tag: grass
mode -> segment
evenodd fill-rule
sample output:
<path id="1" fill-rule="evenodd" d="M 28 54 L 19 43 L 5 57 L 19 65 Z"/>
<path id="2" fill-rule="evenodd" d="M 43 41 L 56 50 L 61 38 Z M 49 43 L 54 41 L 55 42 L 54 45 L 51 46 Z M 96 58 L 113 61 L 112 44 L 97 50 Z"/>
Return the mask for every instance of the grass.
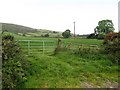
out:
<path id="1" fill-rule="evenodd" d="M 27 88 L 87 88 L 94 87 L 92 88 L 100 87 L 104 87 L 102 88 L 109 87 L 114 87 L 114 83 L 116 85 L 118 81 L 118 66 L 114 64 L 108 59 L 107 55 L 96 53 L 89 53 L 88 51 L 90 50 L 85 51 L 84 48 L 82 52 L 77 50 L 64 50 L 55 55 L 51 55 L 52 53 L 47 54 L 33 53 L 28 56 L 27 55 L 27 59 L 31 64 L 31 65 L 28 71 L 29 71 L 29 75 L 27 80 L 25 83 L 24 87 Z M 103 41 L 102 40 L 90 39 L 77 39 L 72 38 L 68 39 L 63 39 L 62 37 L 62 46 L 65 47 L 69 45 L 72 47 L 74 46 L 77 48 L 78 48 L 80 44 L 90 45 L 94 44 L 100 46 L 101 46 Z M 10 34 L 14 35 L 16 40 L 52 40 L 56 42 L 56 46 L 57 44 L 57 38 L 51 38 L 25 37 L 10 33 Z M 38 46 L 39 44 L 34 42 L 32 45 L 36 45 Z M 28 44 L 22 43 L 19 44 L 26 45 Z M 32 49 L 31 52 L 34 52 Z M 38 51 L 35 52 L 39 52 L 39 49 Z M 83 52 L 84 50 L 84 54 Z"/>
<path id="2" fill-rule="evenodd" d="M 82 58 L 78 56 L 77 56 L 71 52 L 64 51 L 66 52 L 61 52 L 58 54 L 54 56 L 41 55 L 37 54 L 33 55 L 30 57 L 29 56 L 29 60 L 32 64 L 31 69 L 32 73 L 33 74 L 28 77 L 28 81 L 25 83 L 25 87 L 28 88 L 65 88 L 78 88 L 82 87 L 83 88 L 88 86 L 88 84 L 92 86 L 90 87 L 105 87 L 105 84 L 108 82 L 116 83 L 117 81 L 117 75 L 118 67 L 110 62 L 110 60 L 91 60 Z"/>
<path id="3" fill-rule="evenodd" d="M 102 40 L 92 39 L 78 39 L 80 38 L 76 39 L 73 38 L 69 39 L 63 39 L 63 42 L 69 44 L 67 43 L 71 43 L 72 45 L 72 43 L 78 45 L 82 44 L 86 44 L 91 45 L 92 44 L 101 45 L 102 44 Z"/>
<path id="4" fill-rule="evenodd" d="M 67 39 L 61 38 L 62 43 L 65 45 L 71 44 L 72 45 L 78 45 L 83 44 L 92 45 L 90 44 L 102 45 L 103 40 L 91 39 L 87 39 L 75 38 L 77 39 L 71 38 Z M 6 32 L 3 34 L 10 34 L 14 36 L 16 40 L 45 40 L 50 41 L 48 40 L 56 41 L 57 42 L 58 40 L 58 38 L 51 38 L 37 37 L 30 37 L 17 35 L 12 33 Z M 56 44 L 57 44 L 57 43 L 56 43 Z"/>

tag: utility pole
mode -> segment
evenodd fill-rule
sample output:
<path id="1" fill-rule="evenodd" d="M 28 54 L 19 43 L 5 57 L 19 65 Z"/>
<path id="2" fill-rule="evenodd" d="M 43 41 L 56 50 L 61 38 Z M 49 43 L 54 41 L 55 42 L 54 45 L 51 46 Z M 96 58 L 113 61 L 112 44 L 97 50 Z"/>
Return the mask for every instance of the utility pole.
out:
<path id="1" fill-rule="evenodd" d="M 75 22 L 73 22 L 74 24 L 74 39 L 75 37 Z"/>
<path id="2" fill-rule="evenodd" d="M 118 32 L 120 32 L 120 0 L 118 3 Z"/>

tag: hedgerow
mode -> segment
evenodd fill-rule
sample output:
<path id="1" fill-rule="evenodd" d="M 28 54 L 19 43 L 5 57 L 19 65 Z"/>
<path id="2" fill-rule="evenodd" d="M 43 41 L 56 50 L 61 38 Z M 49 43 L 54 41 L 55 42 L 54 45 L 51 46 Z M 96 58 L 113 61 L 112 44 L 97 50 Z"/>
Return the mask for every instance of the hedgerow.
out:
<path id="1" fill-rule="evenodd" d="M 23 84 L 25 80 L 26 81 L 27 80 L 26 75 L 27 74 L 26 71 L 28 67 L 27 68 L 28 64 L 26 59 L 25 61 L 24 53 L 23 55 L 21 49 L 15 40 L 13 36 L 9 35 L 3 35 L 2 40 L 2 87 L 5 88 L 16 88 Z"/>
<path id="2" fill-rule="evenodd" d="M 120 31 L 118 34 L 118 37 L 113 40 L 112 43 L 109 43 L 105 45 L 104 49 L 105 53 L 109 55 L 109 57 L 112 62 L 120 65 L 120 55 L 119 57 L 120 53 Z"/>

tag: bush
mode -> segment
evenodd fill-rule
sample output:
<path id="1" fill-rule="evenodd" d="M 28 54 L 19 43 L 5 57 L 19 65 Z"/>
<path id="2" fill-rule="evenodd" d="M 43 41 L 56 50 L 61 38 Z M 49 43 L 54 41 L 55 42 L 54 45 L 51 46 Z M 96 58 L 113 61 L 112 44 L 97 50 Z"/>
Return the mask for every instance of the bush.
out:
<path id="1" fill-rule="evenodd" d="M 6 35 L 2 37 L 3 42 L 4 40 L 8 40 L 13 41 L 14 40 L 14 36 L 8 35 Z"/>
<path id="2" fill-rule="evenodd" d="M 24 71 L 20 62 L 21 61 L 17 61 L 10 59 L 6 62 L 4 62 L 2 69 L 2 73 L 3 73 L 2 77 L 3 81 L 2 80 L 3 86 L 3 88 L 14 88 L 18 86 L 23 83 L 26 79 Z"/>
<path id="3" fill-rule="evenodd" d="M 104 36 L 106 35 L 102 34 L 98 34 L 97 39 L 104 39 Z"/>
<path id="4" fill-rule="evenodd" d="M 25 61 L 24 55 L 23 55 L 21 50 L 19 46 L 16 41 L 15 41 L 13 36 L 9 35 L 6 35 L 2 37 L 2 78 L 3 88 L 15 88 L 21 85 L 22 85 L 23 82 L 27 79 L 26 76 L 26 71 L 24 71 L 28 68 L 26 64 L 27 64 L 27 61 Z"/>
<path id="5" fill-rule="evenodd" d="M 104 50 L 106 54 L 108 54 L 113 63 L 119 64 L 120 66 L 120 56 L 119 58 L 120 52 L 120 32 L 118 35 L 118 39 L 117 37 L 116 40 L 115 40 L 111 43 L 109 43 L 104 46 Z"/>
<path id="6" fill-rule="evenodd" d="M 57 33 L 59 32 L 53 31 L 53 33 Z"/>
<path id="7" fill-rule="evenodd" d="M 87 35 L 87 39 L 96 39 L 98 37 L 93 33 L 88 36 Z"/>
<path id="8" fill-rule="evenodd" d="M 97 49 L 93 48 L 95 49 L 91 48 L 87 48 L 81 47 L 73 52 L 77 55 L 78 55 L 83 58 L 91 60 L 99 60 L 103 59 L 106 60 L 108 58 L 102 53 L 101 52 L 101 51 L 96 48 Z"/>
<path id="9" fill-rule="evenodd" d="M 2 50 L 3 48 L 2 54 L 2 58 L 3 62 L 6 60 L 13 58 L 15 56 L 17 55 L 15 54 L 19 54 L 21 51 L 21 49 L 20 48 L 14 40 L 14 37 L 9 35 L 5 35 L 7 36 L 3 36 L 2 41 Z"/>
<path id="10" fill-rule="evenodd" d="M 49 37 L 49 34 L 45 34 L 44 37 Z"/>
<path id="11" fill-rule="evenodd" d="M 104 37 L 105 35 L 101 33 L 101 34 L 94 35 L 96 34 L 94 33 L 90 34 L 88 37 L 87 35 L 87 39 L 104 39 Z"/>

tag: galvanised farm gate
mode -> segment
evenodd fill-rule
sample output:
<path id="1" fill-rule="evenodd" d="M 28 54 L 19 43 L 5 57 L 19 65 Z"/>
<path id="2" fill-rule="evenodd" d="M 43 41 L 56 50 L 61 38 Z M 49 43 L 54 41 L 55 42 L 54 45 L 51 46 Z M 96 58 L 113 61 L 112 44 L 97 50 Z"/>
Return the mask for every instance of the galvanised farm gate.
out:
<path id="1" fill-rule="evenodd" d="M 28 54 L 33 53 L 42 53 L 43 54 L 53 52 L 57 46 L 57 43 L 56 45 L 57 41 L 49 40 L 17 40 L 17 41 L 21 47 L 22 48 L 24 48 L 22 49 L 28 52 Z"/>

